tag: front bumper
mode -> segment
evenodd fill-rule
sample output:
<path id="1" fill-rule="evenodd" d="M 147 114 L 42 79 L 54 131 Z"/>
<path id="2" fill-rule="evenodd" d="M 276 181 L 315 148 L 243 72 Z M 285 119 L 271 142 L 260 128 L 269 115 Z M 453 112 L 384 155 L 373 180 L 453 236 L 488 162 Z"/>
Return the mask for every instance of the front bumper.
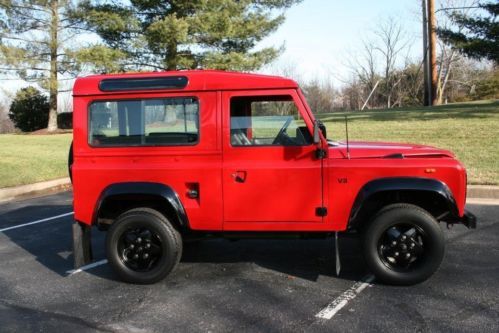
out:
<path id="1" fill-rule="evenodd" d="M 472 229 L 476 229 L 476 216 L 470 212 L 466 210 L 463 216 L 461 217 L 459 217 L 459 219 L 457 223 L 465 225 L 467 228 Z"/>

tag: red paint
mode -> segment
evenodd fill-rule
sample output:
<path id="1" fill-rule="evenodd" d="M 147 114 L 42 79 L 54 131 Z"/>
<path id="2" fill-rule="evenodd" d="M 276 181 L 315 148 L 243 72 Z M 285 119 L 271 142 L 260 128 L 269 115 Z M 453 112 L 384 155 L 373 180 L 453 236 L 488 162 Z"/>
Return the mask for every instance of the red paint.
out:
<path id="1" fill-rule="evenodd" d="M 231 147 L 229 137 L 229 98 L 233 96 L 290 95 L 294 101 L 312 134 L 314 117 L 296 83 L 290 79 L 260 75 L 212 71 L 183 71 L 178 72 L 91 76 L 77 79 L 74 88 L 74 153 L 73 176 L 75 220 L 92 225 L 99 196 L 108 185 L 121 182 L 156 182 L 169 185 L 177 192 L 186 210 L 191 229 L 210 231 L 232 230 L 249 231 L 340 231 L 346 229 L 352 206 L 358 192 L 370 180 L 387 177 L 421 177 L 438 179 L 449 187 L 457 203 L 460 216 L 464 213 L 466 177 L 464 168 L 449 151 L 418 145 L 383 143 L 349 142 L 350 160 L 347 156 L 345 144 L 329 147 L 327 159 L 315 158 L 316 145 L 295 147 L 265 146 Z M 125 99 L 170 97 L 175 96 L 198 97 L 200 110 L 200 142 L 195 146 L 91 148 L 88 143 L 88 107 L 91 101 Z M 186 89 L 175 90 L 102 93 L 97 86 L 102 79 L 112 77 L 146 77 L 159 75 L 185 75 L 190 79 Z M 194 184 L 199 184 L 200 198 L 189 198 L 187 194 Z M 322 206 L 327 207 L 329 213 L 324 217 L 316 216 L 315 209 Z M 404 159 L 382 157 L 403 153 Z M 322 137 L 321 147 L 327 147 L 327 142 Z M 235 178 L 244 178 L 244 182 L 237 182 Z"/>

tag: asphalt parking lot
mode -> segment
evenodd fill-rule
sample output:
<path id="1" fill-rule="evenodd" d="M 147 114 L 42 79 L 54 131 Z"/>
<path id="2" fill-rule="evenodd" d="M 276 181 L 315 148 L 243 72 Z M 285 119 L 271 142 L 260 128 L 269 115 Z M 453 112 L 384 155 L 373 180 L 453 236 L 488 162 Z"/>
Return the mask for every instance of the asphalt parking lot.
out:
<path id="1" fill-rule="evenodd" d="M 499 332 L 499 204 L 467 205 L 478 218 L 478 229 L 470 231 L 460 225 L 446 231 L 447 251 L 442 267 L 431 279 L 417 286 L 399 287 L 362 283 L 368 277 L 354 237 L 341 239 L 342 275 L 335 277 L 334 244 L 332 240 L 210 240 L 186 245 L 181 263 L 175 273 L 158 284 L 146 286 L 131 285 L 117 281 L 107 264 L 100 264 L 87 270 L 70 274 L 72 267 L 71 216 L 71 193 L 67 192 L 44 197 L 0 204 L 0 332 L 48 331 L 175 332 L 179 331 L 198 332 L 252 331 L 256 332 L 305 331 L 395 331 L 419 332 L 432 331 Z M 95 262 L 104 259 L 104 233 L 94 230 L 93 236 Z M 316 316 L 325 308 L 335 312 L 330 320 Z"/>

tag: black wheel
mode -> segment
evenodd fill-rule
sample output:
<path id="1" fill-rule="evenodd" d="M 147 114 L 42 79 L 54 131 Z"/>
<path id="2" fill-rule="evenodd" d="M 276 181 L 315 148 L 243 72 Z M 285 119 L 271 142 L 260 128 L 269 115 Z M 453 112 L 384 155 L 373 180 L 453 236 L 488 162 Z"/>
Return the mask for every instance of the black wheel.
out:
<path id="1" fill-rule="evenodd" d="M 431 214 L 417 206 L 406 204 L 398 204 L 388 206 L 380 211 L 369 224 L 363 232 L 363 249 L 367 265 L 379 281 L 390 284 L 401 285 L 412 285 L 423 281 L 430 277 L 439 267 L 443 258 L 445 249 L 445 240 L 441 229 L 438 223 Z"/>
<path id="2" fill-rule="evenodd" d="M 136 208 L 128 211 L 119 216 L 117 220 L 111 225 L 106 237 L 106 247 L 108 260 L 113 269 L 120 278 L 127 282 L 142 284 L 149 284 L 157 282 L 166 277 L 176 266 L 180 260 L 182 251 L 182 240 L 178 231 L 173 227 L 165 216 L 155 210 L 147 208 Z"/>

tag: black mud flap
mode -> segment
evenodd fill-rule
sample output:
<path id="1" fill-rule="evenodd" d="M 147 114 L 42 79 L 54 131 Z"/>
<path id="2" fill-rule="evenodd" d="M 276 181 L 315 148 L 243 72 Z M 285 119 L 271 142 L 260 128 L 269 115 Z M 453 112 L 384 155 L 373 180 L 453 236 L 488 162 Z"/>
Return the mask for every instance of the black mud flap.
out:
<path id="1" fill-rule="evenodd" d="M 466 210 L 463 216 L 461 217 L 457 217 L 449 221 L 445 221 L 447 222 L 447 228 L 449 228 L 455 224 L 461 224 L 465 226 L 469 229 L 476 229 L 477 225 L 477 219 L 475 215 L 470 212 Z"/>
<path id="2" fill-rule="evenodd" d="M 92 261 L 91 235 L 91 227 L 81 223 L 75 222 L 72 227 L 73 245 L 74 267 L 76 269 L 88 264 Z"/>
<path id="3" fill-rule="evenodd" d="M 462 224 L 464 224 L 467 228 L 472 229 L 476 229 L 477 225 L 477 220 L 475 215 L 470 212 L 466 210 L 464 215 L 461 220 Z"/>

